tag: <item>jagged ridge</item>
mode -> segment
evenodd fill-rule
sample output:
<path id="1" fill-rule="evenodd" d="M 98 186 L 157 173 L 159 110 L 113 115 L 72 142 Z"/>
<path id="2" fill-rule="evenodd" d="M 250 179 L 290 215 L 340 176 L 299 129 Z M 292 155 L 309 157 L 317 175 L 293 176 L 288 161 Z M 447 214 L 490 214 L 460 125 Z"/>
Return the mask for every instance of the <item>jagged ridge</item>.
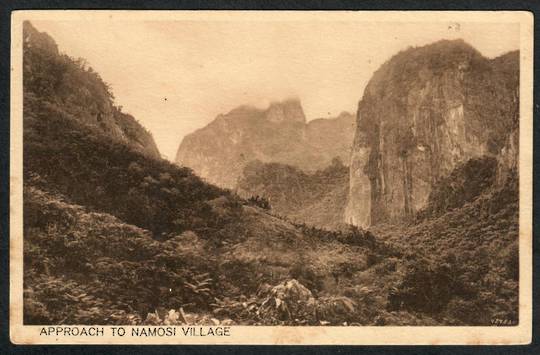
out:
<path id="1" fill-rule="evenodd" d="M 181 165 L 190 167 L 200 176 L 212 183 L 229 188 L 235 188 L 246 164 L 254 160 L 265 162 L 277 162 L 292 165 L 309 172 L 324 168 L 337 156 L 345 162 L 349 159 L 350 144 L 354 131 L 354 118 L 349 114 L 343 113 L 337 118 L 330 120 L 315 120 L 307 123 L 299 99 L 290 99 L 282 102 L 273 102 L 266 111 L 248 106 L 241 106 L 224 115 L 220 115 L 208 125 L 185 137 L 179 147 L 175 162 Z"/>

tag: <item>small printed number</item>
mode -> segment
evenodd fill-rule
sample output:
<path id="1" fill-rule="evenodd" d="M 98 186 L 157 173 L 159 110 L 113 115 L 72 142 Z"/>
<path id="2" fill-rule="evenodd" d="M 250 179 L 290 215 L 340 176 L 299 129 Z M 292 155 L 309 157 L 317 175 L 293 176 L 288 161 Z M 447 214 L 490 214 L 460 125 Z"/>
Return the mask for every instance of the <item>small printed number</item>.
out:
<path id="1" fill-rule="evenodd" d="M 516 325 L 517 323 L 515 320 L 509 319 L 494 318 L 491 320 L 491 324 L 493 325 L 504 326 L 509 326 Z"/>

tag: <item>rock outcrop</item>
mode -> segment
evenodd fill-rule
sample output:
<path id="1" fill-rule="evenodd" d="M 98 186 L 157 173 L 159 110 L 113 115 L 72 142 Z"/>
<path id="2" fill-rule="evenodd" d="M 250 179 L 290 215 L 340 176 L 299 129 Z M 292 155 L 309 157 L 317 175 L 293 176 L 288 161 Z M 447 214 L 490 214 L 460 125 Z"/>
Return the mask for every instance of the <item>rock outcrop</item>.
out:
<path id="1" fill-rule="evenodd" d="M 412 48 L 397 54 L 376 71 L 366 88 L 357 113 L 357 128 L 351 155 L 349 200 L 346 212 L 346 222 L 365 227 L 382 222 L 394 222 L 413 218 L 419 210 L 425 207 L 433 187 L 443 178 L 449 175 L 458 164 L 475 157 L 490 156 L 499 158 L 501 164 L 511 165 L 517 151 L 517 136 L 508 137 L 518 126 L 519 66 L 519 52 L 512 52 L 492 60 L 486 58 L 473 48 L 461 40 L 449 41 L 445 40 L 419 48 Z M 506 158 L 500 159 L 502 150 Z"/>
<path id="2" fill-rule="evenodd" d="M 272 102 L 266 112 L 266 117 L 268 121 L 276 123 L 287 122 L 294 122 L 305 123 L 306 119 L 305 115 L 299 101 L 295 99 L 290 99 L 283 102 Z"/>
<path id="3" fill-rule="evenodd" d="M 300 101 L 296 99 L 289 99 L 282 102 L 274 102 L 265 110 L 247 106 L 240 106 L 226 114 L 222 114 L 205 127 L 186 136 L 180 145 L 175 160 L 177 164 L 189 167 L 206 180 L 221 187 L 235 188 L 245 166 L 250 162 L 256 160 L 263 162 L 276 162 L 295 166 L 307 172 L 311 172 L 328 166 L 334 157 L 338 157 L 347 163 L 354 132 L 354 117 L 350 114 L 344 113 L 333 119 L 317 119 L 307 123 Z"/>

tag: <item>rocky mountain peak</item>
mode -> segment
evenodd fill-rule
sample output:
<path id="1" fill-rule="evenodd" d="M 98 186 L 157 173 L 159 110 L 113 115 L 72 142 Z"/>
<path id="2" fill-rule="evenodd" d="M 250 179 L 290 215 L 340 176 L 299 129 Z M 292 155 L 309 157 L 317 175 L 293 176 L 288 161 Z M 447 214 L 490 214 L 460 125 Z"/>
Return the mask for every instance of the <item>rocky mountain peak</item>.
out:
<path id="1" fill-rule="evenodd" d="M 280 102 L 272 102 L 266 112 L 266 117 L 269 121 L 278 123 L 283 122 L 298 122 L 305 123 L 306 119 L 300 100 L 297 98 L 290 98 Z"/>
<path id="2" fill-rule="evenodd" d="M 276 162 L 290 165 L 305 171 L 315 171 L 327 167 L 335 156 L 348 163 L 350 147 L 354 133 L 354 119 L 352 115 L 343 114 L 338 118 L 318 119 L 307 122 L 299 99 L 292 98 L 279 102 L 273 102 L 265 111 L 249 106 L 240 106 L 223 115 L 218 115 L 216 119 L 204 127 L 184 137 L 177 152 L 176 164 L 189 167 L 197 174 L 210 182 L 223 187 L 235 188 L 244 168 L 250 161 L 257 160 L 264 162 Z"/>
<path id="3" fill-rule="evenodd" d="M 510 57 L 494 60 L 483 57 L 479 52 L 462 40 L 444 41 L 421 47 L 408 49 L 397 54 L 379 68 L 368 84 L 359 105 L 357 116 L 357 128 L 352 150 L 349 204 L 346 213 L 347 222 L 365 227 L 382 222 L 409 220 L 424 208 L 434 187 L 460 164 L 477 157 L 498 155 L 515 125 L 517 112 L 519 67 Z"/>

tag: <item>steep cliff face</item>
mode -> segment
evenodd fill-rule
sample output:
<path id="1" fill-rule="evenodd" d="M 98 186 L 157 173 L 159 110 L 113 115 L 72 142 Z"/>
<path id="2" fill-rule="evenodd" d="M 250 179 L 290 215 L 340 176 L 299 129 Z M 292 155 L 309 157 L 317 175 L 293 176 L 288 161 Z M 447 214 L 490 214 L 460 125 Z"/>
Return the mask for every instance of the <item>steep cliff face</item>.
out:
<path id="1" fill-rule="evenodd" d="M 475 157 L 487 156 L 500 157 L 501 150 L 509 145 L 509 133 L 517 128 L 519 55 L 516 51 L 490 61 L 462 40 L 451 41 L 441 41 L 424 47 L 409 49 L 394 56 L 377 71 L 367 86 L 357 112 L 357 128 L 351 155 L 349 200 L 346 212 L 346 222 L 363 226 L 412 218 L 426 205 L 431 191 L 441 179 L 448 176 L 458 164 Z"/>
<path id="2" fill-rule="evenodd" d="M 220 115 L 208 125 L 185 137 L 179 147 L 176 158 L 176 163 L 193 169 L 195 173 L 210 182 L 226 188 L 235 188 L 245 166 L 250 162 L 256 160 L 263 162 L 277 162 L 294 166 L 306 171 L 314 171 L 328 166 L 333 158 L 337 156 L 344 161 L 348 161 L 350 147 L 354 133 L 354 120 L 351 114 L 344 113 L 334 119 L 323 120 L 319 119 L 307 123 L 300 101 L 296 99 L 290 99 L 282 102 L 274 102 L 265 110 L 244 106 L 236 108 L 224 115 Z"/>
<path id="3" fill-rule="evenodd" d="M 74 59 L 65 54 L 60 53 L 57 45 L 53 38 L 46 33 L 37 31 L 30 22 L 24 22 L 24 53 L 23 57 L 24 105 L 25 113 L 30 115 L 45 111 L 52 111 L 59 112 L 86 125 L 96 128 L 104 134 L 152 157 L 156 158 L 161 157 L 151 134 L 134 119 L 131 115 L 121 112 L 120 108 L 114 105 L 113 98 L 109 87 L 95 71 L 82 59 Z"/>

